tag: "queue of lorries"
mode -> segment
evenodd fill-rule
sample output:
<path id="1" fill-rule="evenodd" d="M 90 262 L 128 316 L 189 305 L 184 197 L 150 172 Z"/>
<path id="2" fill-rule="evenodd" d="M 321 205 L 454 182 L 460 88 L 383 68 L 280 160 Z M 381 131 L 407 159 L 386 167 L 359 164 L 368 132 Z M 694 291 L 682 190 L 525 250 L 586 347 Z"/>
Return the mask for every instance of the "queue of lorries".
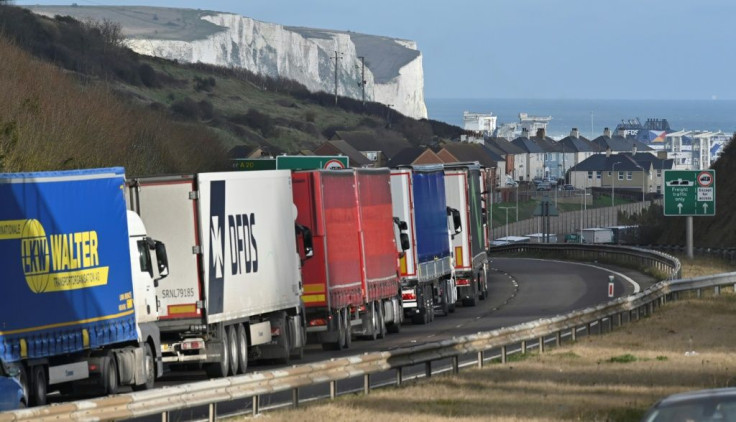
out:
<path id="1" fill-rule="evenodd" d="M 244 373 L 250 360 L 266 359 L 284 362 L 302 355 L 306 344 L 319 344 L 326 349 L 346 349 L 355 337 L 374 339 L 399 331 L 406 318 L 419 325 L 431 322 L 436 313 L 447 315 L 460 303 L 470 307 L 487 296 L 487 250 L 490 240 L 483 199 L 488 173 L 474 162 L 448 165 L 410 166 L 393 169 L 364 169 L 201 173 L 187 176 L 126 179 L 123 168 L 28 173 L 0 174 L 0 257 L 6 302 L 0 311 L 0 359 L 2 375 L 18 377 L 28 405 L 45 405 L 48 391 L 113 393 L 126 384 L 136 390 L 150 388 L 165 371 L 200 364 L 213 378 Z"/>

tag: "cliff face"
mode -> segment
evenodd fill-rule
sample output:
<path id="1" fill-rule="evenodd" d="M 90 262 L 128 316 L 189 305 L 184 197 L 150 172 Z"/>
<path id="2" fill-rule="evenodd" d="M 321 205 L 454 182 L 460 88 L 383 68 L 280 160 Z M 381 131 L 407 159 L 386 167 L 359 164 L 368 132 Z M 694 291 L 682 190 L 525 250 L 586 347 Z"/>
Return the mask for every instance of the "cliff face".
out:
<path id="1" fill-rule="evenodd" d="M 387 104 L 404 115 L 415 118 L 427 118 L 427 112 L 423 94 L 423 78 L 422 57 L 414 42 L 346 32 L 289 27 L 258 21 L 237 15 L 212 12 L 205 12 L 199 18 L 221 28 L 198 39 L 185 41 L 157 38 L 155 33 L 129 33 L 128 45 L 138 53 L 189 62 L 199 62 L 230 67 L 241 67 L 259 74 L 296 80 L 312 91 L 335 92 L 335 51 L 338 57 L 338 95 L 362 99 L 361 80 L 361 57 L 365 57 L 365 100 Z M 125 23 L 122 30 L 126 32 Z"/>

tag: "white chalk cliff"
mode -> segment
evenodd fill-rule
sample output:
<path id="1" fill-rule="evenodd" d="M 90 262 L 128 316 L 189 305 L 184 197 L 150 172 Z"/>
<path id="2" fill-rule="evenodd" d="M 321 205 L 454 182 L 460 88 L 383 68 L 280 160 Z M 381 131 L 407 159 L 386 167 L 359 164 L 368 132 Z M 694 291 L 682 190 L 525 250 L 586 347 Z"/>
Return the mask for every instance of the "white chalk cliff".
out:
<path id="1" fill-rule="evenodd" d="M 386 104 L 405 115 L 414 118 L 427 118 L 427 112 L 423 92 L 423 77 L 422 56 L 414 42 L 383 37 L 346 32 L 290 27 L 263 22 L 233 14 L 205 12 L 199 17 L 221 28 L 199 39 L 182 40 L 157 38 L 155 34 L 130 34 L 127 43 L 134 51 L 142 54 L 188 62 L 199 62 L 223 66 L 244 68 L 258 74 L 290 79 L 300 82 L 313 92 L 322 91 L 333 93 L 335 88 L 334 52 L 338 51 L 338 95 L 362 99 L 360 57 L 365 57 L 365 100 Z"/>

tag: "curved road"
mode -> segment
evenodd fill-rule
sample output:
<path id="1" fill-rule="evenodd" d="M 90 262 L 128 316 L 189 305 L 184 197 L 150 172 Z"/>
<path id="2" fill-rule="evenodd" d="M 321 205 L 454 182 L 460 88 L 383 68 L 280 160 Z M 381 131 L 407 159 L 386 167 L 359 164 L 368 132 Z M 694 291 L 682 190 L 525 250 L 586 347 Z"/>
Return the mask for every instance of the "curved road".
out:
<path id="1" fill-rule="evenodd" d="M 580 263 L 519 258 L 492 258 L 489 274 L 489 299 L 482 301 L 475 308 L 458 306 L 456 312 L 447 317 L 437 316 L 431 324 L 421 325 L 404 324 L 399 334 L 388 335 L 385 339 L 376 341 L 354 340 L 349 350 L 324 352 L 319 345 L 309 345 L 305 351 L 304 359 L 293 364 L 315 362 L 331 358 L 392 349 L 510 326 L 542 318 L 566 313 L 608 301 L 608 275 L 615 275 L 615 297 L 634 293 L 635 286 L 625 278 L 631 279 L 640 285 L 642 290 L 651 285 L 654 281 L 651 277 L 631 270 L 618 267 L 609 269 L 593 263 L 584 264 Z M 203 371 L 170 372 L 157 383 L 157 387 L 191 381 L 208 379 Z M 249 371 L 268 370 L 284 366 L 265 363 L 250 364 Z"/>

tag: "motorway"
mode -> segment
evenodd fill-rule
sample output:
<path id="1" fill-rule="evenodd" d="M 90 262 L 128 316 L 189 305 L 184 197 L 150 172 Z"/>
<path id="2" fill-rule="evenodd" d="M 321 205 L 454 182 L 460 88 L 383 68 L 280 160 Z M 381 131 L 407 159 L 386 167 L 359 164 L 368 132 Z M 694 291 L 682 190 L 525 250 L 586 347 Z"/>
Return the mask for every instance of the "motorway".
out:
<path id="1" fill-rule="evenodd" d="M 626 268 L 568 262 L 514 258 L 492 258 L 489 276 L 489 298 L 474 307 L 457 307 L 456 312 L 448 317 L 436 317 L 435 321 L 427 325 L 404 324 L 399 334 L 388 335 L 385 339 L 376 341 L 361 340 L 353 341 L 350 350 L 324 352 L 319 345 L 309 345 L 305 351 L 304 359 L 293 364 L 306 363 L 370 352 L 387 350 L 510 326 L 542 318 L 563 314 L 610 300 L 608 296 L 609 275 L 615 275 L 614 290 L 616 297 L 623 296 L 645 289 L 655 282 L 651 277 Z M 203 370 L 169 372 L 155 384 L 157 388 L 184 383 L 207 380 Z M 203 409 L 178 412 L 171 415 L 172 420 L 194 420 L 204 417 Z M 285 365 L 264 364 L 250 364 L 249 372 L 271 370 Z M 242 409 L 242 401 L 238 410 L 236 404 L 221 404 L 218 408 L 218 414 L 235 412 Z M 346 382 L 340 389 L 360 389 L 362 380 L 354 380 L 355 387 Z M 312 392 L 300 391 L 300 398 L 306 394 L 324 395 L 324 385 Z M 272 397 L 267 400 L 272 404 L 280 399 Z M 284 395 L 283 400 L 288 402 L 290 396 Z"/>

